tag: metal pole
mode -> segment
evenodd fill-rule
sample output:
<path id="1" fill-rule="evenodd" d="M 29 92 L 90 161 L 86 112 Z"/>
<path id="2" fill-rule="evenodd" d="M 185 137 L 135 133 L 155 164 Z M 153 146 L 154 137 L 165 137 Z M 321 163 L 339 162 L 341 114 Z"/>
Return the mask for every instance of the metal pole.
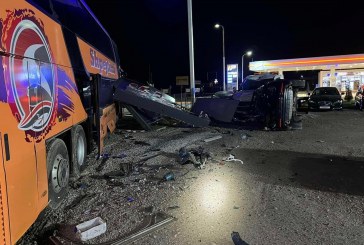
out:
<path id="1" fill-rule="evenodd" d="M 221 24 L 222 29 L 223 41 L 223 90 L 226 91 L 226 71 L 224 70 L 226 69 L 225 65 L 226 67 L 225 62 L 225 41 L 224 28 Z"/>
<path id="2" fill-rule="evenodd" d="M 187 0 L 188 12 L 188 22 L 189 42 L 189 49 L 190 69 L 190 81 L 191 95 L 191 99 L 193 105 L 195 101 L 195 82 L 194 63 L 194 48 L 193 39 L 194 41 L 193 34 L 193 28 L 192 9 L 192 0 Z"/>
<path id="3" fill-rule="evenodd" d="M 243 77 L 244 71 L 244 58 L 245 54 L 243 54 L 242 57 L 242 73 L 241 74 L 242 78 L 241 82 L 243 83 L 244 75 Z"/>

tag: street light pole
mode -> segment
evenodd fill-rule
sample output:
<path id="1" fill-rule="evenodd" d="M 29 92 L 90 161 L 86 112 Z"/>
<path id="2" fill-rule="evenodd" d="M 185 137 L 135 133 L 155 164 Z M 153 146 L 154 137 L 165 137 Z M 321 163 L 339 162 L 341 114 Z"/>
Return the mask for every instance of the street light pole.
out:
<path id="1" fill-rule="evenodd" d="M 221 26 L 222 27 L 223 43 L 223 77 L 224 75 L 223 80 L 223 90 L 226 91 L 226 70 L 225 70 L 226 68 L 225 59 L 226 61 L 225 56 L 225 41 L 224 28 L 225 27 Z"/>
<path id="2" fill-rule="evenodd" d="M 241 74 L 242 80 L 241 82 L 243 82 L 244 78 L 244 57 L 245 55 L 250 56 L 252 55 L 252 51 L 249 51 L 245 53 L 242 55 L 242 70 Z"/>
<path id="3" fill-rule="evenodd" d="M 187 0 L 188 12 L 188 23 L 189 43 L 189 50 L 190 70 L 190 84 L 191 94 L 192 106 L 195 102 L 195 81 L 194 62 L 194 45 L 193 40 L 194 42 L 193 33 L 193 29 L 192 10 L 192 0 Z"/>
<path id="4" fill-rule="evenodd" d="M 222 25 L 218 24 L 217 25 L 216 23 L 215 28 L 217 28 L 217 29 L 221 27 L 222 31 L 222 35 L 223 51 L 223 90 L 226 91 L 226 73 L 225 68 L 226 70 L 225 59 L 225 42 L 224 27 Z"/>

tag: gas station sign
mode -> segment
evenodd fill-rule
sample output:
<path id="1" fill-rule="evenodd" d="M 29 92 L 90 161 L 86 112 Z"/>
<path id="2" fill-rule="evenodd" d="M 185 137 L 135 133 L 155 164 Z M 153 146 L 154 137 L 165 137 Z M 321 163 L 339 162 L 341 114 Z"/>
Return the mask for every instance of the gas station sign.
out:
<path id="1" fill-rule="evenodd" d="M 238 87 L 238 64 L 228 64 L 227 67 L 227 90 L 229 91 L 233 91 L 234 86 L 237 91 Z"/>

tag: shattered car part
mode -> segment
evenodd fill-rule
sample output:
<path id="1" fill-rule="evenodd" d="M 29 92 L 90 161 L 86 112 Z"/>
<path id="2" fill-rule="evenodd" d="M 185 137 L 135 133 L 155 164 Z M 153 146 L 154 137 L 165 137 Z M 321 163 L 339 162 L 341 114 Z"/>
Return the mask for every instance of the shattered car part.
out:
<path id="1" fill-rule="evenodd" d="M 238 232 L 232 232 L 231 236 L 234 243 L 234 245 L 248 245 L 247 243 L 242 240 Z"/>
<path id="2" fill-rule="evenodd" d="M 220 135 L 218 136 L 212 137 L 204 140 L 205 144 L 206 143 L 217 140 L 222 138 L 222 136 Z"/>
<path id="3" fill-rule="evenodd" d="M 165 174 L 163 178 L 166 182 L 167 181 L 175 180 L 175 176 L 173 172 L 168 172 L 170 173 Z"/>
<path id="4" fill-rule="evenodd" d="M 106 231 L 106 222 L 101 219 L 100 217 L 97 217 L 93 219 L 82 223 L 76 226 L 76 234 L 78 238 L 82 241 L 87 241 L 97 237 L 105 233 Z"/>
<path id="5" fill-rule="evenodd" d="M 235 156 L 231 154 L 229 156 L 224 159 L 223 160 L 223 161 L 228 162 L 233 162 L 233 161 L 237 162 L 241 162 L 242 165 L 243 163 L 243 161 L 239 159 L 235 159 Z"/>
<path id="6" fill-rule="evenodd" d="M 180 148 L 179 153 L 179 159 L 181 164 L 186 164 L 190 162 L 197 166 L 205 165 L 207 160 L 211 156 L 210 153 L 206 152 L 205 152 L 204 148 L 200 146 L 196 149 L 189 149 L 188 151 L 186 147 L 184 147 Z"/>

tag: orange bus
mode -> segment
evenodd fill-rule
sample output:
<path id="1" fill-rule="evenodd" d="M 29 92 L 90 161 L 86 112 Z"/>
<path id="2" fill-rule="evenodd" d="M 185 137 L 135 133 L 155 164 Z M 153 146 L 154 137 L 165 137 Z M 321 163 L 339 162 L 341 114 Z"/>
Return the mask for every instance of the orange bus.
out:
<path id="1" fill-rule="evenodd" d="M 0 244 L 15 244 L 35 221 L 42 210 L 46 207 L 56 208 L 66 193 L 69 179 L 72 175 L 77 177 L 84 166 L 86 154 L 91 150 L 92 140 L 96 140 L 101 151 L 106 133 L 115 129 L 116 111 L 113 99 L 113 82 L 119 78 L 119 61 L 116 45 L 83 0 L 0 0 L 0 148 Z"/>

